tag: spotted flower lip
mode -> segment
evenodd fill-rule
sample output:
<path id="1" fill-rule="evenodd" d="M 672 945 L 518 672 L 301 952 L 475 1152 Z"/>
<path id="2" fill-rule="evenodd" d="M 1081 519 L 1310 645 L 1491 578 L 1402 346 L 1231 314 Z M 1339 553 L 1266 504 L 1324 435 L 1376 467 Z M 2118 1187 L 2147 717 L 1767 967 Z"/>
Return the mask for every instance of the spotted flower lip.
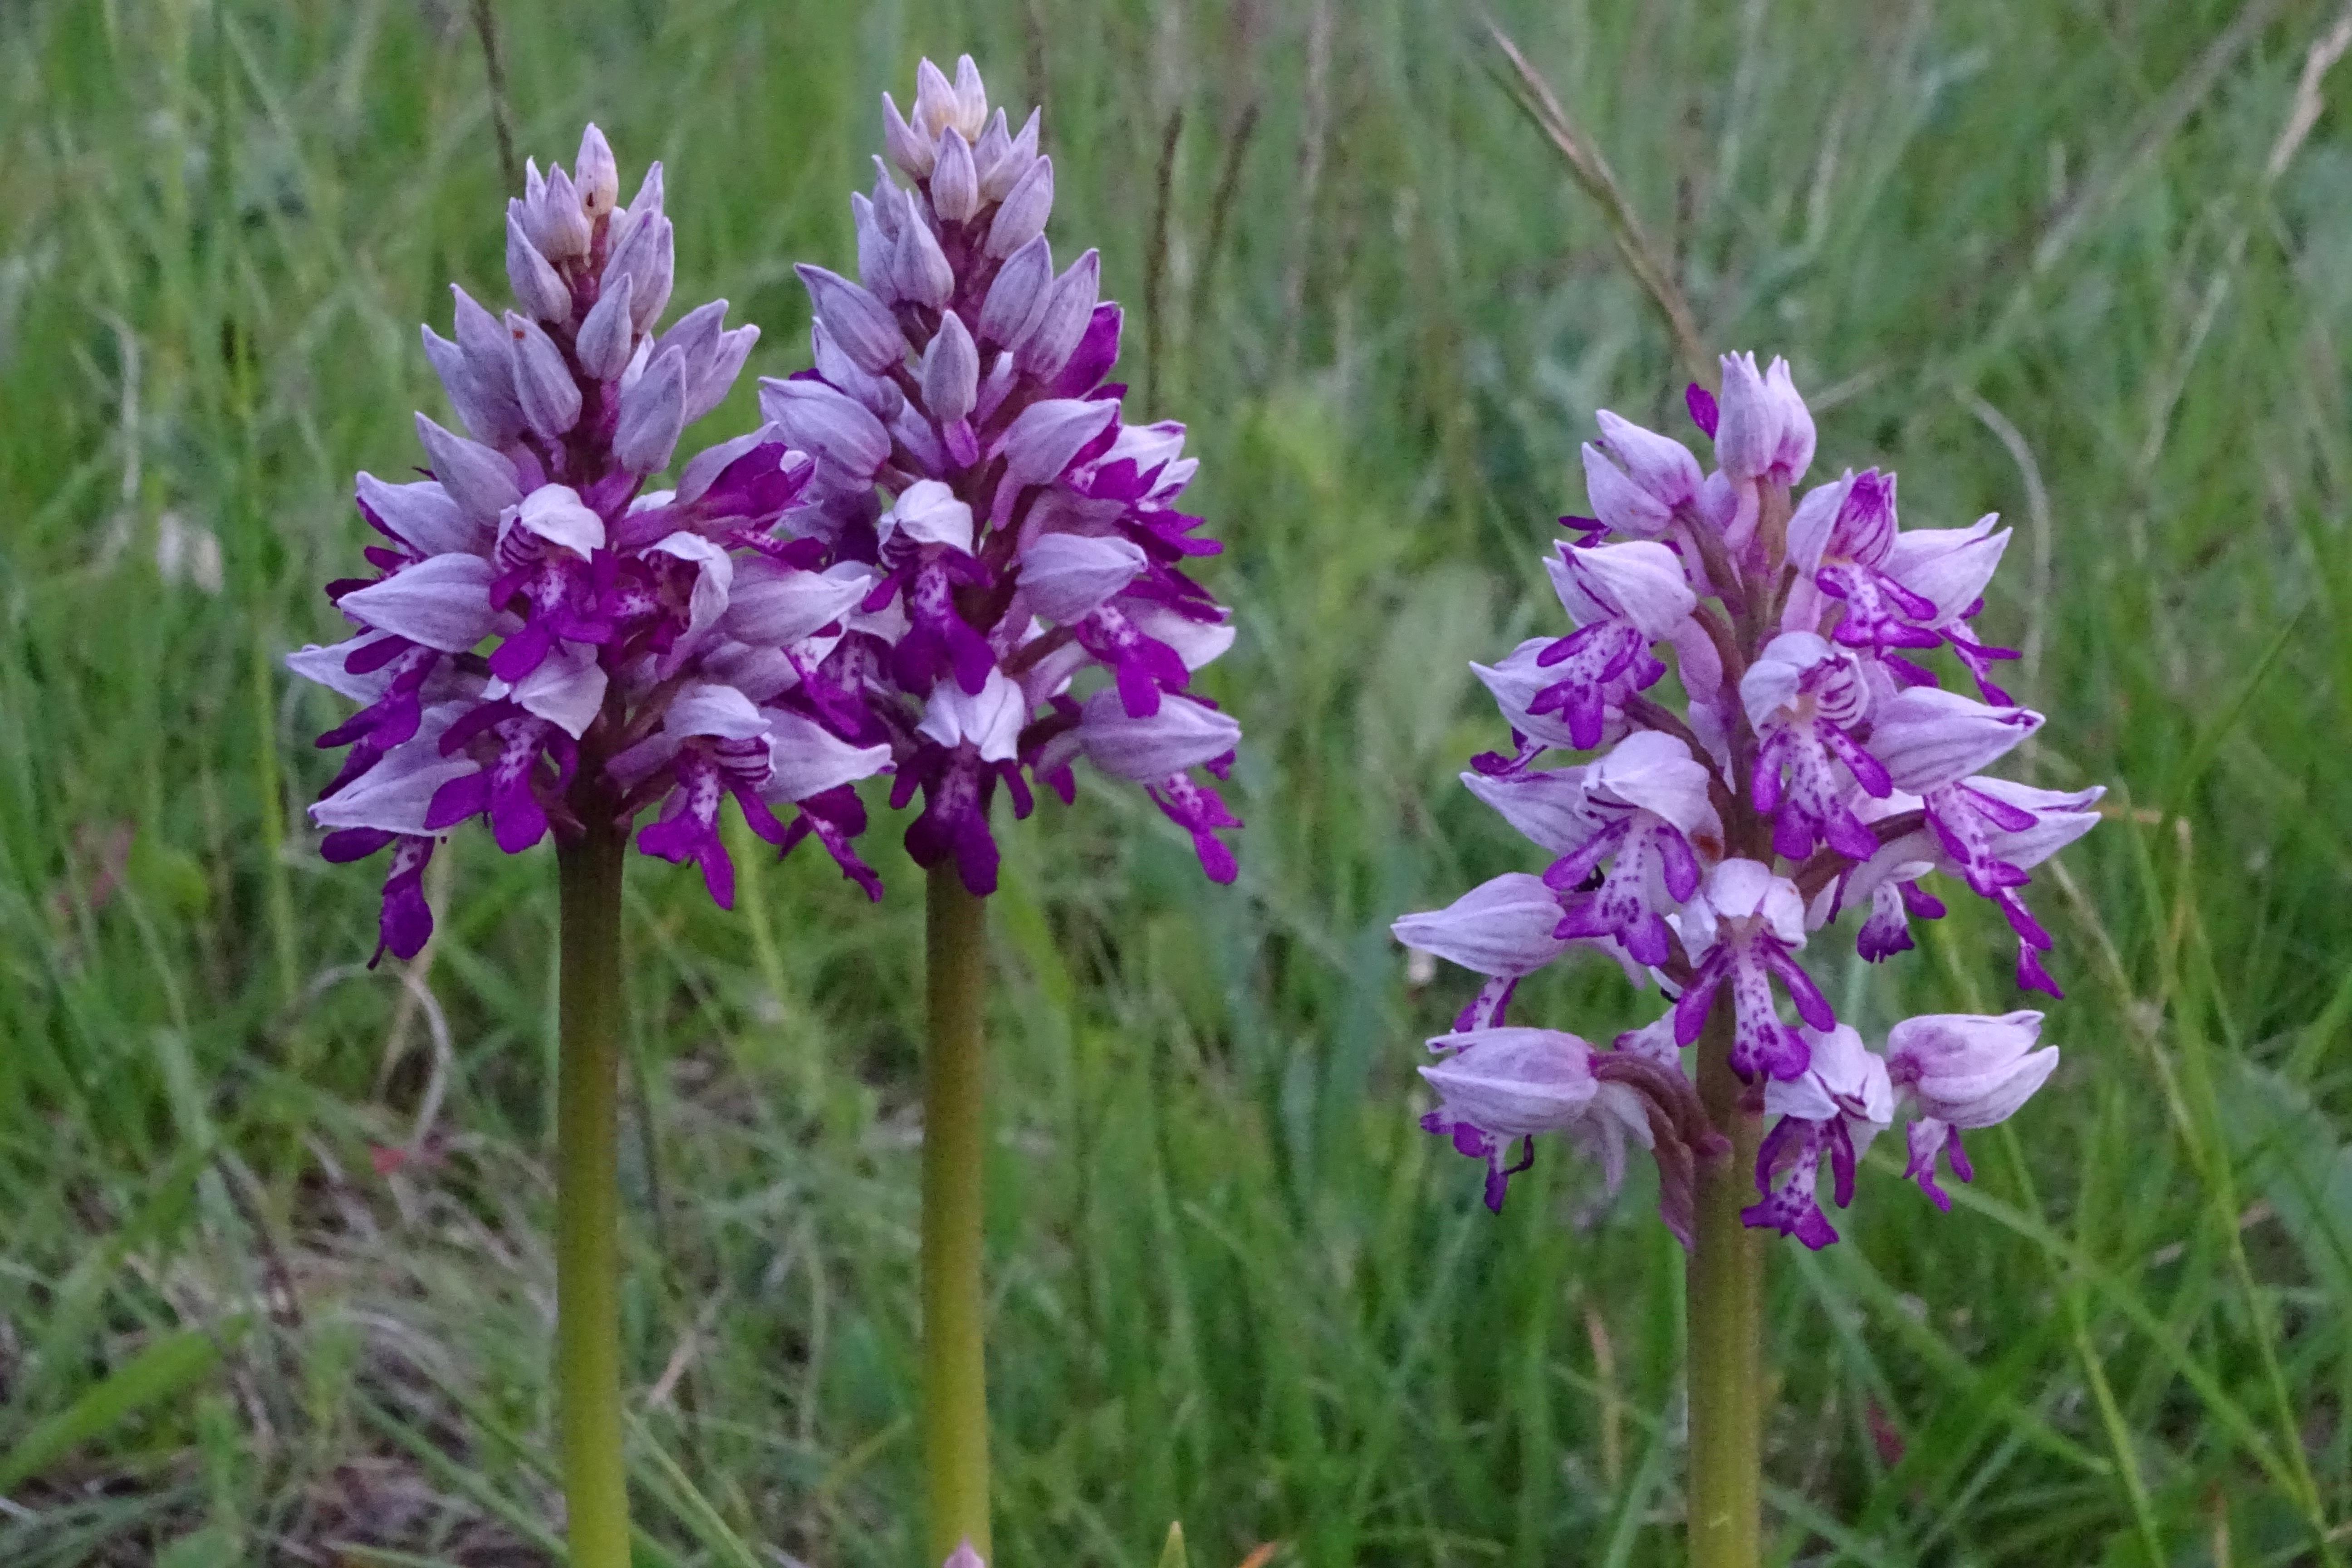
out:
<path id="1" fill-rule="evenodd" d="M 1826 1031 L 1806 1030 L 1809 1068 L 1795 1079 L 1773 1082 L 1766 1090 L 1764 1110 L 1778 1121 L 1759 1151 L 1756 1177 L 1762 1197 L 1742 1214 L 1748 1226 L 1778 1230 L 1817 1250 L 1839 1238 L 1820 1206 L 1817 1195 L 1818 1165 L 1825 1155 L 1832 1165 L 1834 1202 L 1842 1208 L 1853 1203 L 1858 1163 L 1878 1133 L 1892 1123 L 1895 1099 L 1885 1060 L 1866 1047 L 1857 1031 L 1843 1024 Z"/>
<path id="2" fill-rule="evenodd" d="M 1124 316 L 1100 295 L 1102 257 L 1090 248 L 1057 260 L 1048 229 L 1055 175 L 1034 110 L 1015 134 L 968 56 L 952 75 L 924 60 L 910 110 L 886 96 L 875 185 L 852 198 L 856 276 L 809 264 L 798 269 L 813 304 L 812 369 L 761 383 L 761 410 L 785 440 L 814 456 L 814 474 L 785 529 L 824 552 L 845 593 L 850 562 L 871 571 L 841 640 L 809 661 L 802 684 L 858 745 L 887 746 L 896 773 L 894 805 L 921 805 L 906 840 L 919 864 L 952 863 L 975 894 L 993 890 L 999 859 L 990 812 L 1000 790 L 1025 817 L 1037 784 L 1070 801 L 1078 763 L 1138 785 L 1192 843 L 1206 875 L 1228 882 L 1239 872 L 1225 835 L 1241 825 L 1203 774 L 1223 779 L 1240 740 L 1239 726 L 1198 689 L 1193 677 L 1234 642 L 1232 616 L 1191 574 L 1220 547 L 1180 505 L 1198 463 L 1183 455 L 1183 425 L 1126 423 L 1125 387 L 1111 381 Z M 774 595 L 756 584 L 738 592 L 764 603 Z"/>
<path id="3" fill-rule="evenodd" d="M 1549 1130 L 1591 1141 L 1581 1077 L 1641 1072 L 1655 1121 L 1692 1083 L 1683 1053 L 1706 1040 L 1768 1121 L 1745 1221 L 1819 1247 L 1837 1239 L 1822 1203 L 1850 1204 L 1858 1160 L 1877 1132 L 1906 1116 L 1911 1174 L 1940 1205 L 1937 1169 L 1969 1179 L 1962 1131 L 2010 1115 L 2049 1078 L 2055 1050 L 2034 1048 L 2040 1014 L 1897 1022 L 1883 1052 L 1838 1015 L 1805 964 L 1822 929 L 1855 910 L 1857 953 L 1874 963 L 1911 948 L 1913 923 L 1944 916 L 1947 880 L 1993 903 L 2016 936 L 2019 985 L 2058 994 L 2042 959 L 2056 945 L 2023 898 L 2032 869 L 2094 826 L 2099 789 L 2046 790 L 1986 774 L 2045 723 L 1999 689 L 1992 672 L 2010 655 L 1971 628 L 2010 535 L 1990 516 L 1959 529 L 1903 530 L 1892 471 L 1846 468 L 1803 490 L 1819 437 L 1787 360 L 1725 355 L 1720 396 L 1692 386 L 1685 404 L 1716 450 L 1711 472 L 1683 442 L 1604 412 L 1581 454 L 1591 512 L 1543 561 L 1569 631 L 1525 640 L 1493 665 L 1472 665 L 1510 728 L 1510 745 L 1475 757 L 1462 782 L 1544 858 L 1392 927 L 1400 942 L 1486 976 L 1440 1046 L 1450 1064 L 1430 1073 L 1442 1102 L 1425 1124 L 1486 1165 L 1490 1204 Z M 1598 1052 L 1571 1034 L 1526 1029 L 1511 1017 L 1522 981 L 1579 947 L 1597 947 L 1666 994 L 1667 1008 Z M 1721 1128 L 1652 1142 L 1663 1179 L 1677 1191 L 1723 1142 Z M 1948 690 L 1933 660 L 1948 656 L 1977 691 Z"/>
<path id="4" fill-rule="evenodd" d="M 734 869 L 718 823 L 730 799 L 755 834 L 783 849 L 814 833 L 852 879 L 879 893 L 850 843 L 864 819 L 850 785 L 890 766 L 893 753 L 821 702 L 806 650 L 869 597 L 877 571 L 783 530 L 823 466 L 774 422 L 688 458 L 675 489 L 646 491 L 646 479 L 671 463 L 685 426 L 721 401 L 757 339 L 756 328 L 726 328 L 724 300 L 702 305 L 657 332 L 671 290 L 673 234 L 658 163 L 624 208 L 610 146 L 589 126 L 572 172 L 532 165 L 506 220 L 507 270 L 519 309 L 499 315 L 457 289 L 452 339 L 425 330 L 425 348 L 464 433 L 420 413 L 415 421 L 428 478 L 397 485 L 361 473 L 354 487 L 361 516 L 383 540 L 365 554 L 376 575 L 331 584 L 328 595 L 356 635 L 289 656 L 289 669 L 362 706 L 319 742 L 350 748 L 342 769 L 310 811 L 334 862 L 394 849 L 380 919 L 378 952 L 413 958 L 433 929 L 422 873 L 442 835 L 475 817 L 509 854 L 603 820 L 624 826 L 650 816 L 636 836 L 644 853 L 698 867 L 715 900 L 731 902 Z"/>

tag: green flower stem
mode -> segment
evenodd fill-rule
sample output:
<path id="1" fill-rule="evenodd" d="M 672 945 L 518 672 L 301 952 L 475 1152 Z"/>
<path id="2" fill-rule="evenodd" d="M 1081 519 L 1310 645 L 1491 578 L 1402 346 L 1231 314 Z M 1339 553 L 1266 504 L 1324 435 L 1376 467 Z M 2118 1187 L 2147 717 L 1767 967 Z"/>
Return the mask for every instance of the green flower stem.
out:
<path id="1" fill-rule="evenodd" d="M 982 1269 L 984 1136 L 982 1014 L 985 998 L 985 905 L 966 889 L 951 862 L 929 871 L 927 907 L 927 960 L 929 1047 L 925 1059 L 920 1260 L 924 1343 L 923 1426 L 928 1483 L 929 1563 L 941 1563 L 966 1539 L 984 1559 L 991 1555 Z"/>
<path id="2" fill-rule="evenodd" d="M 621 1009 L 620 909 L 625 832 L 593 816 L 583 840 L 560 847 L 561 932 L 557 1263 L 558 1283 L 557 1377 L 562 1458 L 572 1568 L 627 1568 L 632 1555 L 624 1459 L 618 1335 L 617 1162 Z"/>
<path id="3" fill-rule="evenodd" d="M 1690 1568 L 1755 1568 L 1759 1560 L 1762 1373 L 1760 1314 L 1764 1257 L 1761 1234 L 1743 1226 L 1739 1212 L 1752 1198 L 1752 1173 L 1761 1131 L 1761 1115 L 1745 1104 L 1746 1089 L 1729 1066 L 1733 1011 L 1727 996 L 1719 1000 L 1697 1047 L 1699 1094 L 1711 1121 L 1733 1143 L 1729 1159 L 1700 1170 L 1696 1188 L 1696 1245 L 1686 1272 L 1689 1436 L 1688 1527 Z"/>

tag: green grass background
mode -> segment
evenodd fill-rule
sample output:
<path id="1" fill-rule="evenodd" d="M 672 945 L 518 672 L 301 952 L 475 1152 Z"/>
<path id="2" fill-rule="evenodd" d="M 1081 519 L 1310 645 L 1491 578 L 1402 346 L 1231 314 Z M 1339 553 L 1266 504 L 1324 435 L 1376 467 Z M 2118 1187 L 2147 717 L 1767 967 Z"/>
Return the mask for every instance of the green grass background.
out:
<path id="1" fill-rule="evenodd" d="M 1007 1563 L 1144 1563 L 1173 1518 L 1213 1566 L 1271 1541 L 1294 1563 L 1663 1564 L 1679 1561 L 1678 1263 L 1637 1173 L 1617 1202 L 1557 1147 L 1491 1218 L 1472 1166 L 1415 1131 L 1417 1042 L 1462 1003 L 1469 976 L 1412 988 L 1386 923 L 1529 858 L 1452 779 L 1502 728 L 1464 668 L 1559 620 L 1538 570 L 1596 405 L 1682 429 L 1666 340 L 1555 156 L 1496 84 L 1470 9 L 1439 0 L 971 0 L 971 4 L 499 0 L 520 149 L 564 160 L 593 115 L 635 170 L 667 161 L 684 301 L 721 293 L 766 331 L 754 372 L 804 363 L 806 305 L 789 264 L 851 258 L 846 197 L 919 55 L 978 54 L 1000 100 L 1046 102 L 1061 247 L 1096 244 L 1129 321 L 1130 411 L 1190 421 L 1242 638 L 1209 684 L 1243 719 L 1244 879 L 1218 890 L 1133 793 L 1098 787 L 1013 831 L 994 921 L 995 1159 L 988 1177 L 1000 1552 Z M 2351 138 L 2336 8 L 2283 0 L 2010 0 L 2010 4 L 1521 0 L 1502 17 L 1607 153 L 1694 295 L 1710 342 L 1790 353 L 1820 418 L 1823 465 L 1895 464 L 1914 527 L 2002 511 L 2019 529 L 1984 624 L 2028 654 L 2016 687 L 2052 721 L 2020 765 L 2045 784 L 2105 784 L 2120 814 L 2036 883 L 2070 994 L 2048 1026 L 2065 1063 L 1939 1218 L 1879 1152 L 1837 1248 L 1773 1257 L 1768 1470 L 1775 1562 L 1888 1564 L 2303 1564 L 2342 1560 L 2352 1531 L 2352 783 Z M 369 971 L 375 879 L 319 863 L 299 808 L 331 770 L 308 742 L 337 708 L 276 662 L 336 626 L 317 587 L 357 560 L 350 475 L 413 463 L 408 410 L 441 406 L 415 336 L 452 279 L 501 292 L 500 177 L 481 53 L 461 0 L 5 0 L 0 15 L 0 1563 L 524 1563 L 549 1561 L 552 865 L 460 840 L 429 972 Z M 866 840 L 892 890 L 872 910 L 809 852 L 753 876 L 730 918 L 683 871 L 639 860 L 630 888 L 627 1342 L 646 1563 L 905 1563 L 916 1538 L 914 1254 L 920 885 L 886 821 Z M 1999 919 L 1965 906 L 1876 970 L 1818 944 L 1831 994 L 1872 1034 L 1908 1012 L 2012 1005 Z M 1534 987 L 1529 1015 L 1601 1036 L 1643 1016 L 1615 975 L 1578 969 Z M 751 418 L 749 379 L 700 437 Z"/>

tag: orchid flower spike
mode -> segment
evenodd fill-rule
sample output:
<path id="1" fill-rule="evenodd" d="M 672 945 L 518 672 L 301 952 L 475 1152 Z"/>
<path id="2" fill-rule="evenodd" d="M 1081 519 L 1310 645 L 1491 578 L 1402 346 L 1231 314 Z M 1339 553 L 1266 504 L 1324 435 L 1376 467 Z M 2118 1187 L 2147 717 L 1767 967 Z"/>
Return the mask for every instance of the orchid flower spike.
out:
<path id="1" fill-rule="evenodd" d="M 1240 727 L 1192 686 L 1193 674 L 1232 645 L 1230 616 L 1185 568 L 1222 549 L 1179 504 L 1198 462 L 1182 455 L 1183 426 L 1123 422 L 1124 385 L 1107 380 L 1119 350 L 1121 308 L 1100 298 L 1098 254 L 1089 249 L 1057 268 L 1045 231 L 1055 187 L 1034 110 L 1014 132 L 966 57 L 952 79 L 926 59 L 909 114 L 884 95 L 885 150 L 871 193 L 852 195 L 857 277 L 802 266 L 814 309 L 813 370 L 761 384 L 761 406 L 789 443 L 815 456 L 815 475 L 784 522 L 807 546 L 871 575 L 842 637 L 804 676 L 813 702 L 856 744 L 884 749 L 895 766 L 894 807 L 922 798 L 906 844 L 925 867 L 951 861 L 974 894 L 995 889 L 999 857 L 989 810 L 1000 786 L 1026 817 L 1035 782 L 1071 800 L 1076 761 L 1138 784 L 1192 841 L 1207 876 L 1229 883 L 1237 866 L 1220 832 L 1241 826 L 1201 773 L 1225 777 Z"/>
<path id="2" fill-rule="evenodd" d="M 673 231 L 658 163 L 623 208 L 612 150 L 592 124 L 572 171 L 536 169 L 506 216 L 506 265 L 517 308 L 498 313 L 456 289 L 454 342 L 425 329 L 424 350 L 446 391 L 457 430 L 418 414 L 426 479 L 404 483 L 358 475 L 356 504 L 378 540 L 364 552 L 370 572 L 327 584 L 348 637 L 289 656 L 291 669 L 361 705 L 318 742 L 350 751 L 311 812 L 331 862 L 392 850 L 377 950 L 412 958 L 432 930 L 422 872 L 442 835 L 478 816 L 509 854 L 598 820 L 651 819 L 637 837 L 645 853 L 698 866 L 716 901 L 731 904 L 734 871 L 718 822 L 730 796 L 754 833 L 783 851 L 813 834 L 874 897 L 879 884 L 850 847 L 865 818 L 853 784 L 890 767 L 892 752 L 831 710 L 815 672 L 856 627 L 877 572 L 778 529 L 806 494 L 822 459 L 769 424 L 690 456 L 667 488 L 647 489 L 651 477 L 672 467 L 684 429 L 724 398 L 758 335 L 756 327 L 726 328 L 724 300 L 696 307 L 660 330 L 673 280 Z"/>
<path id="3" fill-rule="evenodd" d="M 2044 722 L 1994 683 L 1993 666 L 2016 655 L 1984 642 L 1970 627 L 2009 537 L 1991 516 L 1958 530 L 1901 531 L 1893 473 L 1843 471 L 1798 493 L 1815 456 L 1816 426 L 1785 360 L 1726 356 L 1720 398 L 1693 385 L 1685 403 L 1715 449 L 1712 473 L 1684 443 L 1604 412 L 1582 458 L 1592 511 L 1544 562 L 1572 630 L 1525 642 L 1493 667 L 1473 665 L 1511 727 L 1512 749 L 1478 756 L 1463 781 L 1547 858 L 1393 926 L 1401 942 L 1486 977 L 1423 1073 L 1440 1099 L 1423 1124 L 1486 1165 L 1486 1200 L 1496 1208 L 1541 1133 L 1564 1132 L 1599 1152 L 1612 1185 L 1629 1140 L 1659 1158 L 1666 1222 L 1688 1244 L 1692 1165 L 1729 1147 L 1699 1107 L 1683 1053 L 1727 1018 L 1729 1068 L 1769 1121 L 1745 1221 L 1822 1247 L 1837 1238 L 1818 1197 L 1824 1162 L 1836 1205 L 1851 1202 L 1858 1160 L 1878 1131 L 1906 1117 L 1910 1177 L 1946 1208 L 1937 1170 L 1970 1179 L 1960 1134 L 2011 1116 L 2055 1069 L 2058 1050 L 2039 1044 L 2042 1014 L 1917 1016 L 1895 1025 L 1882 1053 L 1838 1018 L 1801 954 L 1851 906 L 1860 957 L 1874 963 L 1912 946 L 1910 921 L 1945 913 L 1934 879 L 1954 879 L 1998 908 L 2017 940 L 2017 984 L 2060 995 L 2041 958 L 2053 943 L 2021 899 L 2032 868 L 2092 827 L 2101 790 L 2042 790 L 1985 773 Z M 1599 949 L 1670 1001 L 1654 1021 L 1599 1047 L 1574 1035 L 1506 1021 L 1518 983 L 1577 948 Z M 1977 692 L 1950 690 L 1928 658 L 1942 648 Z M 1671 669 L 1683 698 L 1675 707 L 1653 695 Z"/>

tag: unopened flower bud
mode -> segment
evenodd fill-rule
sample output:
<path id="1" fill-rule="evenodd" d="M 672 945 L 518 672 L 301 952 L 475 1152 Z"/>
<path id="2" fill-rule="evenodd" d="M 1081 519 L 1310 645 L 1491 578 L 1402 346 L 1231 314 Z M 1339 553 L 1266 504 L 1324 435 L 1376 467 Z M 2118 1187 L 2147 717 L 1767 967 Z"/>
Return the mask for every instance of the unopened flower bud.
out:
<path id="1" fill-rule="evenodd" d="M 1054 288 L 1054 275 L 1050 243 L 1041 233 L 1003 261 L 983 301 L 979 321 L 979 338 L 1002 348 L 1023 342 Z"/>
<path id="2" fill-rule="evenodd" d="M 731 389 L 760 335 L 760 329 L 752 323 L 719 333 L 710 353 L 687 384 L 685 418 L 689 424 L 703 416 L 720 403 Z"/>
<path id="3" fill-rule="evenodd" d="M 879 374 L 904 362 L 908 346 L 903 333 L 887 309 L 867 290 L 826 269 L 803 264 L 795 268 L 811 295 L 817 320 L 823 321 L 845 353 L 869 374 Z"/>
<path id="4" fill-rule="evenodd" d="M 1594 516 L 1611 530 L 1640 539 L 1654 539 L 1665 533 L 1672 521 L 1673 509 L 1618 467 L 1599 447 L 1587 442 L 1580 448 L 1590 502 Z"/>
<path id="5" fill-rule="evenodd" d="M 489 385 L 457 343 L 440 338 L 428 325 L 422 330 L 425 351 L 458 417 L 475 439 L 494 447 L 503 447 L 520 436 L 526 426 L 503 365 L 499 382 Z"/>
<path id="6" fill-rule="evenodd" d="M 628 276 L 632 279 L 631 322 L 635 330 L 643 334 L 658 319 L 668 300 L 674 279 L 674 237 L 672 222 L 656 211 L 633 222 L 608 258 L 604 276 L 608 288 L 619 275 Z"/>
<path id="7" fill-rule="evenodd" d="M 1024 374 L 1047 381 L 1059 373 L 1085 333 L 1099 296 L 1099 252 L 1089 248 L 1055 282 L 1025 337 L 1014 346 L 1017 369 Z"/>
<path id="8" fill-rule="evenodd" d="M 986 120 L 988 111 L 984 85 L 974 58 L 967 54 L 959 57 L 955 84 L 956 114 L 951 125 L 970 141 L 977 138 Z"/>
<path id="9" fill-rule="evenodd" d="M 573 174 L 581 205 L 591 221 L 611 216 L 618 203 L 618 172 L 615 159 L 604 135 L 593 121 L 585 127 L 575 160 Z"/>
<path id="10" fill-rule="evenodd" d="M 1042 111 L 1034 108 L 1021 132 L 992 155 L 977 156 L 982 203 L 1003 201 L 1036 161 Z M 978 153 L 988 153 L 985 140 Z"/>
<path id="11" fill-rule="evenodd" d="M 1009 352 L 1001 352 L 993 357 L 981 384 L 973 417 L 983 422 L 992 418 L 1018 382 L 1013 355 Z"/>
<path id="12" fill-rule="evenodd" d="M 1780 411 L 1777 399 L 1768 390 L 1751 353 L 1721 355 L 1722 388 L 1715 442 L 1718 467 L 1735 481 L 1752 481 L 1763 476 L 1774 459 L 1780 438 Z"/>
<path id="13" fill-rule="evenodd" d="M 910 176 L 919 180 L 930 175 L 936 153 L 936 144 L 933 139 L 918 133 L 901 114 L 890 94 L 887 90 L 882 96 L 884 109 L 885 145 L 891 161 Z"/>
<path id="14" fill-rule="evenodd" d="M 951 128 L 940 132 L 929 190 L 933 211 L 941 221 L 961 222 L 971 216 L 980 206 L 979 181 L 972 149 L 961 133 Z"/>
<path id="15" fill-rule="evenodd" d="M 968 54 L 958 60 L 956 81 L 951 85 L 946 77 L 929 58 L 919 62 L 918 71 L 918 88 L 912 113 L 913 130 L 927 139 L 935 139 L 943 129 L 956 129 L 970 140 L 978 138 L 986 119 L 985 89 L 975 64 Z"/>
<path id="16" fill-rule="evenodd" d="M 508 221 L 506 262 L 510 286 L 519 303 L 530 315 L 542 321 L 558 322 L 570 321 L 572 307 L 570 290 L 546 256 L 538 249 L 526 232 L 517 203 L 510 203 Z"/>
<path id="17" fill-rule="evenodd" d="M 889 455 L 891 438 L 874 415 L 845 395 L 816 380 L 765 380 L 761 383 L 760 399 L 764 416 L 778 425 L 789 445 L 829 461 L 849 474 L 869 478 Z"/>
<path id="18" fill-rule="evenodd" d="M 611 279 L 580 327 L 575 349 L 583 370 L 593 379 L 608 382 L 619 378 L 635 351 L 635 335 L 631 314 L 634 280 L 628 273 L 622 273 Z"/>
<path id="19" fill-rule="evenodd" d="M 635 196 L 625 211 L 627 218 L 635 225 L 663 215 L 666 188 L 663 166 L 657 159 L 648 164 Z"/>
<path id="20" fill-rule="evenodd" d="M 883 229 L 874 203 L 862 193 L 852 193 L 851 200 L 860 280 L 868 291 L 886 303 L 895 302 L 900 296 L 895 271 L 896 239 Z"/>
<path id="21" fill-rule="evenodd" d="M 510 311 L 505 320 L 509 334 L 514 384 L 519 404 L 533 430 L 549 442 L 560 438 L 577 424 L 583 405 L 580 388 L 560 349 L 538 324 Z"/>
<path id="22" fill-rule="evenodd" d="M 1051 157 L 1040 157 L 1029 167 L 1005 195 L 991 225 L 984 249 L 991 258 L 1005 258 L 1043 233 L 1052 208 L 1054 197 L 1054 175 Z"/>
<path id="23" fill-rule="evenodd" d="M 521 499 L 513 464 L 500 453 L 449 432 L 420 413 L 415 417 L 418 437 L 427 454 L 433 476 L 467 515 L 480 521 L 495 520 L 506 508 L 516 505 Z"/>
<path id="24" fill-rule="evenodd" d="M 1668 509 L 1696 505 L 1703 477 L 1696 457 L 1681 442 L 1628 422 L 1605 409 L 1596 415 L 1605 446 L 1633 482 Z"/>
<path id="25" fill-rule="evenodd" d="M 955 275 L 929 223 L 909 206 L 902 210 L 892 273 L 905 299 L 931 309 L 944 308 L 954 288 Z"/>
<path id="26" fill-rule="evenodd" d="M 1765 387 L 1777 414 L 1778 433 L 1769 476 L 1780 483 L 1795 484 L 1808 469 L 1815 449 L 1816 431 L 1810 411 L 1795 387 L 1786 359 L 1775 356 L 1766 374 Z"/>
<path id="27" fill-rule="evenodd" d="M 685 424 L 684 356 L 675 349 L 654 358 L 644 375 L 622 395 L 613 447 L 615 458 L 630 472 L 644 475 L 657 471 L 667 464 Z"/>
<path id="28" fill-rule="evenodd" d="M 591 224 L 574 184 L 567 173 L 559 166 L 550 174 L 535 202 L 527 202 L 527 227 L 534 245 L 554 263 L 575 261 L 587 256 L 591 237 Z"/>
<path id="29" fill-rule="evenodd" d="M 940 326 L 924 353 L 921 376 L 925 405 L 932 418 L 944 427 L 966 418 L 976 403 L 979 360 L 976 345 L 959 316 L 950 311 L 942 315 Z"/>
<path id="30" fill-rule="evenodd" d="M 973 144 L 973 158 L 977 176 L 982 185 L 983 202 L 996 198 L 985 195 L 985 181 L 997 164 L 1011 152 L 1012 144 L 1005 110 L 999 107 L 990 117 L 986 126 Z"/>
<path id="31" fill-rule="evenodd" d="M 813 360 L 818 374 L 825 382 L 853 396 L 880 420 L 887 421 L 896 416 L 904 402 L 904 395 L 895 382 L 868 374 L 845 353 L 821 320 L 812 322 Z"/>

